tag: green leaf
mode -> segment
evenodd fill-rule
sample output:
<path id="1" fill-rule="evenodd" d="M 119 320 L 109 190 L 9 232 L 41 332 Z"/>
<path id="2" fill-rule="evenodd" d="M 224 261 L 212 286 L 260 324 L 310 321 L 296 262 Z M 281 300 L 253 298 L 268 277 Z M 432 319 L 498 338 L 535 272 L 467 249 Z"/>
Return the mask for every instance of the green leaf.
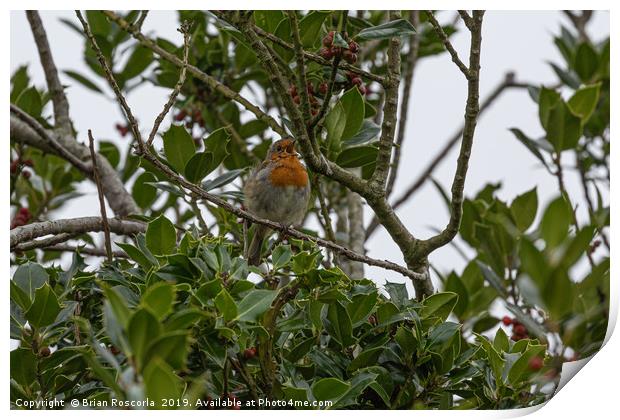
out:
<path id="1" fill-rule="evenodd" d="M 49 276 L 42 266 L 29 260 L 28 262 L 18 267 L 13 276 L 13 280 L 18 287 L 26 293 L 31 301 L 35 295 L 35 290 L 41 287 L 49 280 Z"/>
<path id="2" fill-rule="evenodd" d="M 423 307 L 420 314 L 421 318 L 438 317 L 443 321 L 444 321 L 452 311 L 456 304 L 459 296 L 455 293 L 449 292 L 440 292 L 425 298 L 422 303 Z"/>
<path id="3" fill-rule="evenodd" d="M 589 42 L 582 42 L 577 49 L 574 66 L 576 72 L 584 83 L 590 82 L 598 67 L 599 63 L 598 54 Z"/>
<path id="4" fill-rule="evenodd" d="M 121 79 L 125 81 L 129 80 L 141 74 L 153 61 L 153 53 L 151 49 L 137 44 L 120 74 Z"/>
<path id="5" fill-rule="evenodd" d="M 162 334 L 149 345 L 144 360 L 144 367 L 146 368 L 151 364 L 153 360 L 159 357 L 165 361 L 174 369 L 182 369 L 185 365 L 189 344 L 187 331 L 170 331 Z"/>
<path id="6" fill-rule="evenodd" d="M 445 287 L 445 291 L 456 293 L 458 296 L 458 300 L 453 310 L 455 314 L 460 318 L 466 311 L 469 305 L 469 293 L 467 289 L 461 280 L 461 279 L 455 272 L 451 272 L 446 281 Z"/>
<path id="7" fill-rule="evenodd" d="M 409 302 L 409 298 L 407 290 L 405 283 L 394 283 L 387 281 L 384 286 L 390 297 L 390 300 L 400 308 L 407 306 Z"/>
<path id="8" fill-rule="evenodd" d="M 392 21 L 379 25 L 363 29 L 354 37 L 358 41 L 362 41 L 386 39 L 394 37 L 399 37 L 413 34 L 416 32 L 413 26 L 410 22 L 404 19 L 400 19 Z"/>
<path id="9" fill-rule="evenodd" d="M 363 97 L 355 85 L 354 87 L 349 90 L 341 97 L 339 101 L 342 105 L 345 112 L 346 123 L 342 133 L 341 139 L 346 140 L 357 134 L 362 126 L 364 118 L 365 106 Z"/>
<path id="10" fill-rule="evenodd" d="M 153 203 L 157 197 L 157 190 L 151 184 L 156 181 L 156 177 L 151 172 L 144 172 L 136 179 L 132 188 L 132 196 L 140 208 L 145 209 L 149 208 Z"/>
<path id="11" fill-rule="evenodd" d="M 561 102 L 561 95 L 554 90 L 544 87 L 542 87 L 539 92 L 539 117 L 541 124 L 547 130 L 550 110 L 560 102 Z"/>
<path id="12" fill-rule="evenodd" d="M 561 244 L 567 236 L 569 227 L 571 223 L 572 213 L 571 208 L 562 195 L 551 202 L 546 209 L 541 222 L 541 235 L 545 242 L 548 248 L 553 248 Z"/>
<path id="13" fill-rule="evenodd" d="M 73 71 L 65 70 L 67 71 L 63 71 L 67 76 L 81 84 L 83 86 L 91 90 L 99 93 L 103 93 L 103 92 L 98 85 L 85 76 L 77 72 Z"/>
<path id="14" fill-rule="evenodd" d="M 336 378 L 323 378 L 314 383 L 312 387 L 312 392 L 314 396 L 317 401 L 334 401 L 345 394 L 350 388 L 349 384 L 340 380 Z"/>
<path id="15" fill-rule="evenodd" d="M 374 311 L 378 296 L 377 291 L 370 294 L 361 294 L 352 297 L 352 301 L 347 306 L 347 310 L 353 327 L 357 327 L 366 321 L 371 313 Z"/>
<path id="16" fill-rule="evenodd" d="M 40 94 L 35 87 L 30 87 L 22 92 L 19 96 L 16 101 L 16 105 L 28 114 L 38 119 L 41 115 L 43 107 L 42 99 Z"/>
<path id="17" fill-rule="evenodd" d="M 113 142 L 109 141 L 99 141 L 99 153 L 104 156 L 113 167 L 116 168 L 120 162 L 120 152 L 117 146 Z"/>
<path id="18" fill-rule="evenodd" d="M 138 367 L 139 372 L 145 366 L 144 361 L 146 350 L 153 341 L 158 338 L 161 333 L 161 326 L 157 319 L 149 309 L 141 308 L 133 314 L 129 320 L 127 329 L 128 333 L 128 340 Z"/>
<path id="19" fill-rule="evenodd" d="M 540 146 L 532 139 L 528 137 L 520 130 L 516 128 L 511 128 L 510 130 L 515 136 L 537 159 L 546 167 L 548 171 L 551 171 L 547 163 L 540 150 Z"/>
<path id="20" fill-rule="evenodd" d="M 270 307 L 278 292 L 273 290 L 254 290 L 245 296 L 238 305 L 238 313 L 234 319 L 238 321 L 252 322 L 256 322 L 259 316 L 260 316 Z"/>
<path id="21" fill-rule="evenodd" d="M 570 111 L 581 119 L 582 124 L 586 123 L 596 108 L 599 98 L 601 83 L 598 83 L 593 85 L 585 86 L 577 90 L 569 100 L 568 105 Z"/>
<path id="22" fill-rule="evenodd" d="M 10 377 L 27 390 L 36 378 L 36 357 L 30 349 L 23 348 L 19 348 L 10 352 Z"/>
<path id="23" fill-rule="evenodd" d="M 197 183 L 201 181 L 209 174 L 212 169 L 213 155 L 208 152 L 202 152 L 200 153 L 196 153 L 187 163 L 184 170 L 184 173 L 187 180 L 193 183 Z"/>
<path id="24" fill-rule="evenodd" d="M 139 264 L 143 269 L 148 270 L 153 266 L 154 262 L 149 259 L 142 251 L 133 245 L 129 244 L 120 243 L 116 242 L 116 245 L 120 247 L 124 251 L 128 254 L 129 258 Z"/>
<path id="25" fill-rule="evenodd" d="M 279 10 L 256 10 L 253 15 L 256 25 L 268 32 L 274 32 L 277 27 L 279 22 L 284 18 L 283 12 Z"/>
<path id="26" fill-rule="evenodd" d="M 379 134 L 381 130 L 380 126 L 376 124 L 370 120 L 365 119 L 362 123 L 360 130 L 352 137 L 343 142 L 343 147 L 348 147 L 359 146 L 364 145 L 372 141 L 377 139 Z"/>
<path id="27" fill-rule="evenodd" d="M 228 146 L 230 142 L 230 135 L 225 126 L 210 133 L 208 137 L 204 139 L 205 151 L 211 153 L 212 157 L 212 161 L 209 167 L 209 173 L 216 169 L 224 160 L 229 155 Z"/>
<path id="28" fill-rule="evenodd" d="M 342 135 L 346 126 L 346 114 L 342 104 L 339 100 L 332 109 L 328 113 L 325 119 L 325 127 L 327 131 L 327 148 L 330 153 L 331 154 L 339 152 L 341 148 Z"/>
<path id="29" fill-rule="evenodd" d="M 54 322 L 61 309 L 57 298 L 51 287 L 47 284 L 45 284 L 36 290 L 33 302 L 29 309 L 25 312 L 25 316 L 29 323 L 35 327 L 40 328 L 50 325 Z"/>
<path id="30" fill-rule="evenodd" d="M 495 338 L 493 344 L 495 348 L 498 352 L 503 352 L 507 353 L 509 351 L 510 347 L 510 343 L 508 338 L 504 330 L 500 327 L 499 327 L 496 333 Z"/>
<path id="31" fill-rule="evenodd" d="M 207 180 L 202 183 L 202 188 L 206 191 L 210 191 L 217 188 L 221 187 L 230 183 L 238 177 L 242 173 L 246 170 L 244 169 L 237 169 L 226 172 L 220 176 L 212 180 Z"/>
<path id="32" fill-rule="evenodd" d="M 337 164 L 345 168 L 355 168 L 364 166 L 375 162 L 378 152 L 377 148 L 373 146 L 361 146 L 359 147 L 353 147 L 345 149 L 339 154 L 336 160 Z"/>
<path id="33" fill-rule="evenodd" d="M 175 400 L 181 397 L 181 381 L 174 373 L 171 367 L 164 362 L 161 358 L 157 357 L 150 361 L 144 372 L 145 396 L 154 401 L 157 406 L 161 406 L 163 402 L 171 399 Z"/>
<path id="34" fill-rule="evenodd" d="M 30 306 L 32 302 L 28 294 L 22 289 L 13 281 L 10 281 L 10 296 L 11 302 L 15 302 L 23 311 L 27 310 Z"/>
<path id="35" fill-rule="evenodd" d="M 347 368 L 347 371 L 351 373 L 359 369 L 375 365 L 379 357 L 384 350 L 384 347 L 380 346 L 379 347 L 371 348 L 365 350 L 359 353 L 352 361 Z"/>
<path id="36" fill-rule="evenodd" d="M 334 302 L 328 306 L 327 316 L 326 318 L 327 322 L 326 329 L 330 335 L 344 347 L 346 347 L 353 343 L 352 330 L 352 325 L 351 320 L 345 308 L 339 302 Z"/>
<path id="37" fill-rule="evenodd" d="M 237 316 L 238 311 L 237 306 L 232 298 L 226 289 L 222 288 L 214 300 L 217 308 L 222 315 L 225 321 L 229 321 L 233 319 Z"/>
<path id="38" fill-rule="evenodd" d="M 173 306 L 176 295 L 175 287 L 172 284 L 164 282 L 158 282 L 149 288 L 143 295 L 141 299 L 142 304 L 147 308 L 149 308 L 157 318 L 161 319 L 172 311 Z"/>
<path id="39" fill-rule="evenodd" d="M 289 263 L 293 254 L 292 250 L 290 245 L 279 245 L 272 251 L 272 262 L 274 270 L 284 267 Z"/>
<path id="40" fill-rule="evenodd" d="M 527 375 L 529 366 L 529 362 L 535 357 L 540 357 L 544 354 L 546 347 L 545 345 L 528 345 L 526 350 L 514 363 L 508 374 L 508 380 L 510 384 L 515 385 L 519 384 Z"/>
<path id="41" fill-rule="evenodd" d="M 320 33 L 324 20 L 332 13 L 329 11 L 311 11 L 299 21 L 299 31 L 302 45 L 306 48 L 310 48 L 318 44 L 320 40 Z"/>
<path id="42" fill-rule="evenodd" d="M 571 149 L 575 147 L 582 133 L 581 121 L 579 117 L 573 115 L 564 101 L 560 101 L 550 109 L 546 127 L 547 133 L 547 140 L 553 145 L 556 152 L 558 153 L 565 150 Z"/>
<path id="43" fill-rule="evenodd" d="M 532 224 L 536 216 L 538 204 L 537 190 L 536 186 L 532 189 L 516 197 L 510 205 L 510 210 L 516 224 L 516 226 L 520 231 L 525 232 Z"/>
<path id="44" fill-rule="evenodd" d="M 164 150 L 168 161 L 177 172 L 183 173 L 188 161 L 195 155 L 195 145 L 193 139 L 183 126 L 171 125 L 169 129 L 165 132 L 163 136 Z"/>
<path id="45" fill-rule="evenodd" d="M 162 214 L 148 224 L 146 232 L 146 244 L 149 250 L 156 255 L 167 255 L 172 253 L 176 246 L 176 231 L 173 224 Z"/>

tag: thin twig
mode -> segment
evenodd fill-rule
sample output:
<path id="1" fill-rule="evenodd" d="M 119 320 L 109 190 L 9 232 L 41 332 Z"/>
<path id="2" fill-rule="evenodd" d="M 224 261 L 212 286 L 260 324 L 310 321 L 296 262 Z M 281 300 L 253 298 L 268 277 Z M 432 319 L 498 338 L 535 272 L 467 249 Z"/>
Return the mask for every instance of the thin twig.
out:
<path id="1" fill-rule="evenodd" d="M 416 32 L 409 37 L 409 53 L 408 51 L 404 77 L 403 96 L 401 101 L 400 112 L 400 117 L 398 123 L 397 137 L 395 142 L 392 161 L 386 188 L 386 196 L 389 197 L 391 195 L 397 176 L 401 153 L 406 130 L 410 99 L 412 94 L 412 86 L 413 78 L 418 56 L 419 48 L 419 35 Z M 410 13 L 410 20 L 415 29 L 419 26 L 419 11 L 413 9 Z"/>
<path id="2" fill-rule="evenodd" d="M 147 16 L 149 11 L 147 10 L 142 10 L 140 11 L 140 15 L 139 17 L 134 25 L 136 29 L 136 30 L 141 31 L 142 29 L 142 27 Z"/>
<path id="3" fill-rule="evenodd" d="M 469 79 L 471 77 L 470 70 L 461 60 L 458 55 L 452 44 L 449 40 L 448 36 L 445 32 L 442 27 L 436 19 L 434 15 L 431 11 L 425 11 L 429 21 L 442 42 L 451 56 L 453 61 L 464 75 Z"/>
<path id="4" fill-rule="evenodd" d="M 173 105 L 182 87 L 185 82 L 188 62 L 190 37 L 190 23 L 184 22 L 179 30 L 183 35 L 183 43 L 184 47 L 183 54 L 183 64 L 180 72 L 180 76 L 170 96 L 163 109 L 157 117 L 147 140 L 147 146 L 151 146 L 152 142 L 153 142 L 161 123 Z M 137 26 L 140 28 L 141 24 Z"/>
<path id="5" fill-rule="evenodd" d="M 108 262 L 112 263 L 112 256 L 113 258 L 110 232 L 110 228 L 108 222 L 106 211 L 105 198 L 103 192 L 102 184 L 97 165 L 97 156 L 95 151 L 93 134 L 89 128 L 88 132 L 89 142 L 89 146 L 91 154 L 91 160 L 93 168 L 95 183 L 97 187 L 100 209 L 103 225 L 104 236 L 106 253 L 107 253 Z"/>
<path id="6" fill-rule="evenodd" d="M 53 58 L 45 30 L 37 10 L 27 10 L 26 15 L 32 31 L 39 54 L 41 64 L 43 68 L 47 84 L 53 104 L 54 120 L 57 129 L 61 129 L 63 133 L 69 135 L 72 129 L 72 125 L 69 114 L 69 104 L 62 85 L 60 81 L 57 68 L 54 62 Z"/>
<path id="7" fill-rule="evenodd" d="M 311 119 L 309 94 L 307 86 L 306 69 L 305 60 L 303 52 L 303 46 L 301 42 L 297 12 L 293 10 L 294 11 L 287 11 L 293 37 L 295 55 L 297 64 L 296 72 L 297 76 L 297 86 L 298 94 L 301 99 L 301 108 L 303 117 L 305 122 L 309 123 Z"/>

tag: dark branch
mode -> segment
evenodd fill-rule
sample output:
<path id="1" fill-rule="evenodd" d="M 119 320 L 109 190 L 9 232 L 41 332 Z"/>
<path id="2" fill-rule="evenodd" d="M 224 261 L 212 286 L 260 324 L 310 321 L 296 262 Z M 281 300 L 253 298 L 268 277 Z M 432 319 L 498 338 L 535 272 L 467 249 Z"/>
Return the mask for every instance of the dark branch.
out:
<path id="1" fill-rule="evenodd" d="M 110 228 L 108 223 L 102 184 L 97 165 L 97 159 L 94 144 L 94 140 L 90 128 L 88 131 L 90 154 L 91 152 L 91 159 L 93 167 L 94 177 L 95 183 L 97 187 L 98 196 L 100 207 L 100 211 L 102 219 L 105 243 L 105 247 L 107 254 L 108 262 L 112 263 L 112 248 L 110 234 Z"/>

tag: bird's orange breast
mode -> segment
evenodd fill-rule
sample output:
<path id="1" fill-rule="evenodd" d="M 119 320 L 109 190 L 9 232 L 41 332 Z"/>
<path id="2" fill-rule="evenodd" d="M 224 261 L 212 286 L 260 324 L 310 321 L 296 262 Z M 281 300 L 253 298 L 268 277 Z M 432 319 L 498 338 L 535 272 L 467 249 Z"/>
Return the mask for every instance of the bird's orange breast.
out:
<path id="1" fill-rule="evenodd" d="M 296 156 L 292 156 L 279 159 L 278 160 L 275 165 L 269 176 L 272 185 L 277 186 L 291 186 L 304 187 L 308 185 L 308 175 L 305 168 Z"/>

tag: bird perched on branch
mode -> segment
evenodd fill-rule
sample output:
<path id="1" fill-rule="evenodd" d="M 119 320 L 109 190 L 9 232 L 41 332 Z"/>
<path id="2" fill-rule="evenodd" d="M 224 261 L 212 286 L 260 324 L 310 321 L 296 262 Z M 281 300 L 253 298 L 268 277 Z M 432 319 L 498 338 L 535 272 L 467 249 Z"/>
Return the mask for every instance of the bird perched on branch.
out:
<path id="1" fill-rule="evenodd" d="M 306 169 L 299 159 L 299 155 L 295 149 L 295 140 L 291 138 L 284 138 L 272 144 L 264 161 L 255 168 L 244 186 L 245 206 L 249 211 L 259 217 L 267 219 L 287 226 L 301 222 L 306 214 L 310 193 L 310 188 L 308 174 Z M 270 233 L 270 229 L 263 225 L 257 225 L 247 255 L 249 264 L 258 265 L 260 261 L 262 245 L 264 240 Z"/>

